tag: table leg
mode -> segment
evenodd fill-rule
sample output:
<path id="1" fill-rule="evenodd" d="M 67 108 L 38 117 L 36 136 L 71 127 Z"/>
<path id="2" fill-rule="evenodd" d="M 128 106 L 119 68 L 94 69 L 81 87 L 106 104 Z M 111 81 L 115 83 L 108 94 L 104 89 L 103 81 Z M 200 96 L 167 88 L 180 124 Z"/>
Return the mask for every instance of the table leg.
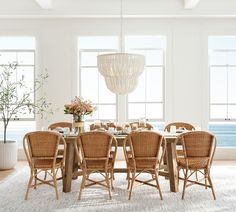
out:
<path id="1" fill-rule="evenodd" d="M 67 145 L 66 153 L 65 166 L 65 175 L 63 179 L 63 192 L 70 192 L 71 190 L 71 185 L 73 174 L 74 155 L 75 148 L 74 147 L 74 143 L 72 142 L 68 142 Z"/>
<path id="2" fill-rule="evenodd" d="M 169 174 L 170 188 L 171 192 L 178 192 L 178 182 L 179 184 L 178 175 L 178 171 L 177 167 L 176 154 L 175 150 L 176 146 L 175 142 L 167 142 L 167 150 L 168 168 Z"/>

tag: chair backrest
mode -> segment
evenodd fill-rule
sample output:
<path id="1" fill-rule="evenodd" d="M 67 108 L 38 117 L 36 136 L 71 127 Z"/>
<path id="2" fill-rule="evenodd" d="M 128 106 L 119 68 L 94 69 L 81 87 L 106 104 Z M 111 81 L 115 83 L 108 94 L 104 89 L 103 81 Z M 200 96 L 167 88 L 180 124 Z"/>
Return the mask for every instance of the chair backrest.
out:
<path id="1" fill-rule="evenodd" d="M 170 127 L 172 126 L 176 126 L 176 129 L 184 127 L 182 128 L 186 128 L 185 129 L 190 131 L 195 130 L 195 127 L 192 125 L 188 123 L 182 122 L 175 122 L 171 123 L 170 122 L 167 126 L 166 124 L 164 131 L 168 130 L 166 131 L 170 132 Z"/>
<path id="2" fill-rule="evenodd" d="M 45 159 L 49 158 L 51 159 L 55 159 L 57 155 L 59 142 L 62 140 L 64 141 L 64 140 L 60 134 L 55 132 L 47 131 L 33 131 L 35 132 L 30 132 L 25 135 L 23 141 L 24 148 L 28 162 L 32 162 L 32 158 L 40 158 Z"/>
<path id="3" fill-rule="evenodd" d="M 164 141 L 164 137 L 160 134 L 156 132 L 148 131 L 134 131 L 133 133 L 132 131 L 127 139 L 129 139 L 132 153 L 135 159 L 136 158 L 140 157 L 147 158 L 155 158 L 160 159 L 160 155 L 161 145 L 162 145 Z"/>
<path id="4" fill-rule="evenodd" d="M 77 144 L 81 149 L 82 153 L 82 159 L 99 159 L 106 158 L 109 156 L 111 148 L 113 137 L 111 134 L 105 132 L 97 131 L 92 131 L 90 132 L 81 133 L 78 137 Z"/>
<path id="5" fill-rule="evenodd" d="M 63 127 L 61 128 L 69 127 L 71 132 L 72 130 L 72 123 L 68 122 L 57 122 L 55 123 L 54 123 L 48 126 L 49 127 L 47 128 L 52 130 L 58 127 Z"/>
<path id="6" fill-rule="evenodd" d="M 130 122 L 131 129 L 135 129 L 137 126 L 137 128 L 141 128 L 150 130 L 154 128 L 153 127 L 150 123 L 142 123 L 144 124 L 137 122 L 132 122 L 131 124 Z"/>
<path id="7" fill-rule="evenodd" d="M 209 157 L 210 159 L 213 158 L 216 146 L 216 141 L 215 136 L 209 133 L 210 132 L 200 131 L 196 131 L 192 132 L 188 132 L 181 135 L 181 137 L 184 153 L 186 158 L 193 157 Z"/>

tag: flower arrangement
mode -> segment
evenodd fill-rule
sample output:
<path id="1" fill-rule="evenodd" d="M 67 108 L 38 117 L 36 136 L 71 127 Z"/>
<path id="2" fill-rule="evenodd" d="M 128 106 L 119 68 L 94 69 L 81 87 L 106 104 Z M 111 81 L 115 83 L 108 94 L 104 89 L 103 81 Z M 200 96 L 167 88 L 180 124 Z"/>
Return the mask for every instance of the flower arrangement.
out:
<path id="1" fill-rule="evenodd" d="M 82 97 L 76 96 L 75 97 L 71 102 L 71 104 L 65 104 L 64 107 L 64 113 L 67 114 L 72 114 L 74 117 L 74 121 L 82 121 L 83 116 L 91 114 L 95 111 L 96 108 L 92 105 L 92 102 L 88 100 L 84 100 Z"/>

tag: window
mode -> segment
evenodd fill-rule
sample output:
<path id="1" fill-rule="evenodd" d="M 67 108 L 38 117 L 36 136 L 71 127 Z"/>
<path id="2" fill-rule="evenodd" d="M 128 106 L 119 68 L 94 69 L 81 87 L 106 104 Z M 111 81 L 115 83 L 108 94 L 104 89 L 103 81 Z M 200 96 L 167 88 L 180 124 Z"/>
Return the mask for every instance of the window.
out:
<path id="1" fill-rule="evenodd" d="M 117 116 L 116 95 L 109 91 L 106 86 L 104 78 L 98 71 L 97 66 L 97 56 L 101 54 L 118 52 L 117 51 L 118 42 L 117 37 L 80 37 L 78 41 L 79 55 L 79 72 L 80 84 L 79 95 L 86 99 L 90 99 L 97 108 L 96 112 L 90 117 L 88 115 L 88 120 L 102 119 L 109 120 L 116 120 Z"/>
<path id="2" fill-rule="evenodd" d="M 16 80 L 20 79 L 23 74 L 28 88 L 34 88 L 35 64 L 35 37 L 6 37 L 0 36 L 0 65 L 4 66 L 12 63 L 17 63 L 17 67 L 15 71 L 14 76 L 12 80 Z M 25 133 L 29 131 L 35 130 L 34 114 L 30 113 L 24 114 L 16 114 L 16 117 L 17 121 L 13 121 L 9 122 L 7 133 L 7 139 L 13 139 L 18 141 L 20 148 L 22 145 L 22 140 Z M 17 89 L 17 95 L 19 96 L 23 94 L 24 90 L 20 89 Z M 3 136 L 3 130 L 0 130 L 0 138 L 4 137 Z M 0 125 L 0 129 L 3 129 L 3 124 L 1 121 Z M 31 95 L 32 101 L 34 101 L 34 95 Z"/>
<path id="3" fill-rule="evenodd" d="M 218 139 L 218 146 L 236 146 L 236 123 L 235 125 L 236 117 L 236 53 L 236 37 L 230 36 L 210 36 L 208 40 L 209 56 L 210 87 L 210 120 L 209 127 L 210 131 L 215 133 Z"/>
<path id="4" fill-rule="evenodd" d="M 165 57 L 164 59 L 166 42 L 165 37 L 159 36 L 129 36 L 125 37 L 125 51 L 142 54 L 146 56 L 146 67 L 143 74 L 139 79 L 138 87 L 136 89 L 133 93 L 127 96 L 123 95 L 118 96 L 109 91 L 106 86 L 104 78 L 97 70 L 97 55 L 107 53 L 113 53 L 118 51 L 119 41 L 118 37 L 113 36 L 107 37 L 102 36 L 98 37 L 79 37 L 78 40 L 79 64 L 79 95 L 86 99 L 90 99 L 98 108 L 96 112 L 92 117 L 87 118 L 91 120 L 97 119 L 110 120 L 116 120 L 122 122 L 134 120 L 144 117 L 150 121 L 164 120 L 164 81 Z"/>
<path id="5" fill-rule="evenodd" d="M 17 65 L 16 70 L 14 71 L 12 80 L 17 81 L 23 77 L 28 89 L 34 89 L 34 85 L 35 63 L 35 47 L 34 38 L 16 37 L 0 37 L 0 64 L 1 66 L 5 66 L 14 63 L 18 64 Z M 28 113 L 24 114 L 18 113 L 20 114 L 16 114 L 15 119 L 34 119 L 34 114 L 32 113 Z M 24 89 L 22 88 L 18 88 L 16 92 L 19 97 L 24 94 Z M 34 102 L 34 95 L 32 95 L 31 98 L 32 102 Z"/>
<path id="6" fill-rule="evenodd" d="M 126 51 L 144 55 L 146 60 L 145 70 L 139 78 L 139 82 L 137 88 L 130 94 L 128 96 L 127 106 L 128 110 L 128 120 L 136 119 L 140 117 L 144 117 L 149 120 L 164 120 L 164 80 L 165 60 L 164 56 L 166 43 L 165 37 L 157 36 L 152 37 L 150 36 L 141 37 L 135 36 L 127 36 L 126 39 Z"/>
<path id="7" fill-rule="evenodd" d="M 210 120 L 236 120 L 236 60 L 236 45 L 233 49 L 230 45 L 230 49 L 227 44 L 226 46 L 227 37 L 222 38 L 215 38 L 209 41 L 209 50 L 210 62 L 209 66 L 210 70 Z M 218 42 L 222 43 L 223 42 L 222 46 L 214 46 L 214 42 Z M 235 39 L 230 38 L 230 42 L 235 42 L 235 46 L 236 44 L 236 36 Z"/>

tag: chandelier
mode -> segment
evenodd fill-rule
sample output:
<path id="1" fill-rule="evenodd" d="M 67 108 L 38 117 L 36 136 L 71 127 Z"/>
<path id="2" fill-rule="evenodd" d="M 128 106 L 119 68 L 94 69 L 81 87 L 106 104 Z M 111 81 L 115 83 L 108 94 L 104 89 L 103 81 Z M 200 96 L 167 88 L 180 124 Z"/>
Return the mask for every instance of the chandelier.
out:
<path id="1" fill-rule="evenodd" d="M 99 71 L 105 79 L 106 85 L 109 90 L 114 93 L 123 95 L 132 92 L 136 88 L 138 81 L 139 76 L 141 75 L 144 69 L 145 63 L 145 58 L 143 55 L 127 53 L 123 53 L 103 54 L 97 56 L 97 63 Z M 121 29 L 120 40 L 121 50 L 123 50 L 123 31 L 122 33 L 123 27 L 122 4 L 122 0 L 121 1 L 121 15 L 120 13 L 121 21 Z"/>

